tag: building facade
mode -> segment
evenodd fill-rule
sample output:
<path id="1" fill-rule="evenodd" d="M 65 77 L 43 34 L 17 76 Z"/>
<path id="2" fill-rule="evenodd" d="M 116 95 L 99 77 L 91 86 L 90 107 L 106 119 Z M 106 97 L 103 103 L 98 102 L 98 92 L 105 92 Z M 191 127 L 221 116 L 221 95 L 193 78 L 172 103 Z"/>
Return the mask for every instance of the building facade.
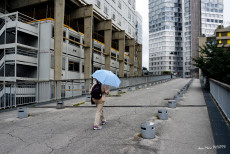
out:
<path id="1" fill-rule="evenodd" d="M 175 1 L 171 0 L 163 1 L 149 0 L 149 23 L 150 27 L 149 42 L 149 58 L 150 56 L 149 65 L 149 71 L 156 75 L 160 75 L 164 71 L 169 71 L 178 75 L 178 76 L 185 77 L 198 76 L 198 69 L 194 67 L 192 59 L 198 56 L 199 44 L 198 37 L 202 34 L 209 35 L 213 35 L 215 30 L 217 26 L 223 23 L 223 0 L 183 0 Z M 164 42 L 160 41 L 163 36 Z"/>
<path id="2" fill-rule="evenodd" d="M 0 40 L 1 70 L 0 68 L 1 81 L 37 80 L 51 80 L 55 79 L 54 71 L 55 67 L 54 60 L 54 22 L 54 1 L 48 1 L 39 2 L 35 1 L 19 3 L 19 1 L 9 1 L 7 4 L 1 3 L 1 10 L 0 19 L 1 23 Z M 92 60 L 93 65 L 91 71 L 95 71 L 99 69 L 106 69 L 106 62 L 105 50 L 106 42 L 104 33 L 102 30 L 96 31 L 100 21 L 112 19 L 111 31 L 113 35 L 118 31 L 124 31 L 124 43 L 126 39 L 128 41 L 124 44 L 123 59 L 119 53 L 119 40 L 113 39 L 111 41 L 109 67 L 111 71 L 118 75 L 119 75 L 119 65 L 123 62 L 123 67 L 122 77 L 130 76 L 130 63 L 135 63 L 134 70 L 135 70 L 134 75 L 137 75 L 137 58 L 133 57 L 133 62 L 130 59 L 130 53 L 127 45 L 130 39 L 135 39 L 136 35 L 136 31 L 135 0 L 128 0 L 124 1 L 120 0 L 86 0 L 86 4 L 80 1 L 76 4 L 66 0 L 66 10 L 64 16 L 63 38 L 62 65 L 62 75 L 61 79 L 85 79 L 84 65 L 85 61 L 84 49 L 85 51 L 84 43 L 85 39 L 84 26 L 82 19 L 70 20 L 71 12 L 67 10 L 73 10 L 74 6 L 77 9 L 86 5 L 93 4 L 93 8 L 95 13 L 94 25 L 94 29 L 93 42 L 93 49 Z M 11 12 L 12 8 L 22 13 Z M 69 4 L 73 6 L 73 9 L 68 8 Z M 22 21 L 23 17 L 27 19 L 26 21 Z"/>
<path id="3" fill-rule="evenodd" d="M 207 36 L 211 36 L 215 34 L 215 31 L 218 26 L 223 24 L 223 11 L 224 7 L 223 4 L 223 0 L 202 0 L 201 3 L 201 13 L 202 31 L 201 33 L 206 35 Z"/>
<path id="4" fill-rule="evenodd" d="M 65 96 L 78 96 L 89 91 L 91 80 L 91 74 L 100 69 L 110 70 L 121 78 L 128 77 L 141 76 L 142 61 L 141 57 L 142 53 L 142 45 L 137 43 L 135 39 L 135 28 L 136 24 L 132 20 L 135 16 L 131 14 L 131 19 L 128 23 L 123 17 L 121 27 L 118 26 L 117 15 L 115 12 L 115 17 L 111 14 L 112 20 L 101 13 L 96 6 L 81 0 L 55 0 L 31 1 L 9 0 L 0 3 L 0 82 L 4 86 L 0 86 L 0 100 L 10 96 L 11 87 L 5 87 L 5 83 L 29 81 L 29 85 L 18 86 L 22 93 L 18 93 L 14 96 L 11 96 L 15 100 L 7 100 L 6 103 L 16 102 L 15 106 L 20 104 L 17 100 L 23 98 L 25 104 L 38 97 L 44 100 L 49 100 L 55 98 L 58 100 Z M 125 4 L 130 8 L 135 8 L 135 1 L 128 1 L 122 4 L 122 10 L 127 11 Z M 113 3 L 119 5 L 118 1 L 109 1 L 108 4 Z M 75 89 L 71 95 L 69 89 Z M 73 80 L 78 80 L 74 83 L 73 84 Z M 128 20 L 130 15 L 127 15 Z"/>
<path id="5" fill-rule="evenodd" d="M 142 26 L 142 17 L 137 11 L 136 14 L 136 39 L 139 44 L 142 44 L 142 37 L 143 33 Z"/>
<path id="6" fill-rule="evenodd" d="M 182 5 L 181 1 L 167 1 L 149 0 L 149 59 L 150 57 L 149 64 L 149 71 L 156 75 L 161 75 L 163 71 L 168 71 L 172 72 L 177 73 L 181 75 L 183 71 L 182 63 L 183 59 L 182 50 L 183 46 L 182 41 Z"/>
<path id="7" fill-rule="evenodd" d="M 215 34 L 216 40 L 218 44 L 218 47 L 222 47 L 222 46 L 226 47 L 230 47 L 230 26 L 225 28 L 220 28 L 216 29 Z"/>
<path id="8" fill-rule="evenodd" d="M 136 34 L 136 13 L 135 8 L 136 4 L 135 0 L 84 0 L 90 4 L 92 4 L 95 6 L 94 8 L 108 19 L 112 19 L 114 24 L 120 28 L 120 29 L 125 30 L 125 31 L 130 37 L 134 38 L 136 37 L 135 32 Z"/>

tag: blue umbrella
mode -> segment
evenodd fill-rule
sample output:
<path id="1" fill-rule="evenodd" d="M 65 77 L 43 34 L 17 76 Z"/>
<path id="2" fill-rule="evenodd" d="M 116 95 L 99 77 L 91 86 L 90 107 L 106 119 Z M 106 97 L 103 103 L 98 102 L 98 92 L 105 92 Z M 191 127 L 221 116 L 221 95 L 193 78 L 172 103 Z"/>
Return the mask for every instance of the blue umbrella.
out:
<path id="1" fill-rule="evenodd" d="M 112 72 L 107 70 L 98 70 L 91 75 L 91 76 L 96 79 L 101 83 L 107 85 L 113 86 L 117 88 L 118 88 L 121 82 L 119 78 Z"/>

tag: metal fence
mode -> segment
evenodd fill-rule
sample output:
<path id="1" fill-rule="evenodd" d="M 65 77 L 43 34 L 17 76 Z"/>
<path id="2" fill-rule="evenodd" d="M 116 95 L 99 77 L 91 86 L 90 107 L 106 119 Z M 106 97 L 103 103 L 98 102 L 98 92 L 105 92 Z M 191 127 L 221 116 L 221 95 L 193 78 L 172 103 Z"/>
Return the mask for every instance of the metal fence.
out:
<path id="1" fill-rule="evenodd" d="M 229 122 L 230 120 L 230 85 L 225 84 L 220 82 L 213 79 L 209 79 L 210 85 L 210 92 L 213 97 L 216 101 L 223 112 L 228 119 Z"/>
<path id="2" fill-rule="evenodd" d="M 57 100 L 56 95 L 57 91 L 55 89 L 56 86 L 58 81 L 51 80 L 49 81 L 36 81 L 16 82 L 10 83 L 6 82 L 4 83 L 0 83 L 0 109 L 3 109 L 15 107 L 22 105 L 37 103 L 43 102 L 47 102 Z M 90 93 L 88 91 L 89 87 L 86 87 L 87 80 L 81 79 L 77 79 L 75 80 L 61 80 L 61 98 L 63 99 L 72 98 L 88 94 Z M 136 87 L 134 86 L 150 83 L 166 80 L 171 79 L 171 75 L 166 75 L 164 76 L 159 76 L 141 77 L 137 77 L 121 78 L 121 84 L 119 88 L 119 89 L 131 87 Z M 114 90 L 118 88 L 115 88 L 111 87 L 111 90 Z M 90 80 L 91 85 L 90 86 L 92 85 L 92 79 L 87 79 Z"/>

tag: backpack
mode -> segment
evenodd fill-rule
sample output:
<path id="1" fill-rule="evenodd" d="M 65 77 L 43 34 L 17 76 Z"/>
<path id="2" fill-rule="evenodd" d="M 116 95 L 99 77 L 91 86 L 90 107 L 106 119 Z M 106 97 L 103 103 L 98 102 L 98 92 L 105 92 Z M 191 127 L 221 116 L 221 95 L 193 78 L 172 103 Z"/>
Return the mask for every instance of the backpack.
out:
<path id="1" fill-rule="evenodd" d="M 101 84 L 99 83 L 97 83 L 93 88 L 91 92 L 91 97 L 96 99 L 100 99 L 102 97 Z"/>

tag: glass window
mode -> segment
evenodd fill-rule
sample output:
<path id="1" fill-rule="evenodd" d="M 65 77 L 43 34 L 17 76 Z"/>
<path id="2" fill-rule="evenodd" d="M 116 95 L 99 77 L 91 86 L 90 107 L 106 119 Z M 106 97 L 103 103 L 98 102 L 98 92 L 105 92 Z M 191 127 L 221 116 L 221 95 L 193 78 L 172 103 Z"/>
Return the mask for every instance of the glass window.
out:
<path id="1" fill-rule="evenodd" d="M 121 10 L 121 2 L 119 0 L 118 5 L 118 6 Z"/>
<path id="2" fill-rule="evenodd" d="M 106 5 L 104 7 L 104 13 L 108 15 L 108 9 Z"/>
<path id="3" fill-rule="evenodd" d="M 219 40 L 219 44 L 223 43 L 221 42 L 223 41 Z"/>
<path id="4" fill-rule="evenodd" d="M 77 62 L 69 61 L 69 71 L 72 71 L 79 72 L 79 63 Z"/>
<path id="5" fill-rule="evenodd" d="M 101 6 L 101 4 L 100 0 L 97 0 L 96 7 L 97 5 L 100 9 Z"/>
<path id="6" fill-rule="evenodd" d="M 113 13 L 112 18 L 115 22 L 116 18 L 115 13 L 114 15 Z"/>

